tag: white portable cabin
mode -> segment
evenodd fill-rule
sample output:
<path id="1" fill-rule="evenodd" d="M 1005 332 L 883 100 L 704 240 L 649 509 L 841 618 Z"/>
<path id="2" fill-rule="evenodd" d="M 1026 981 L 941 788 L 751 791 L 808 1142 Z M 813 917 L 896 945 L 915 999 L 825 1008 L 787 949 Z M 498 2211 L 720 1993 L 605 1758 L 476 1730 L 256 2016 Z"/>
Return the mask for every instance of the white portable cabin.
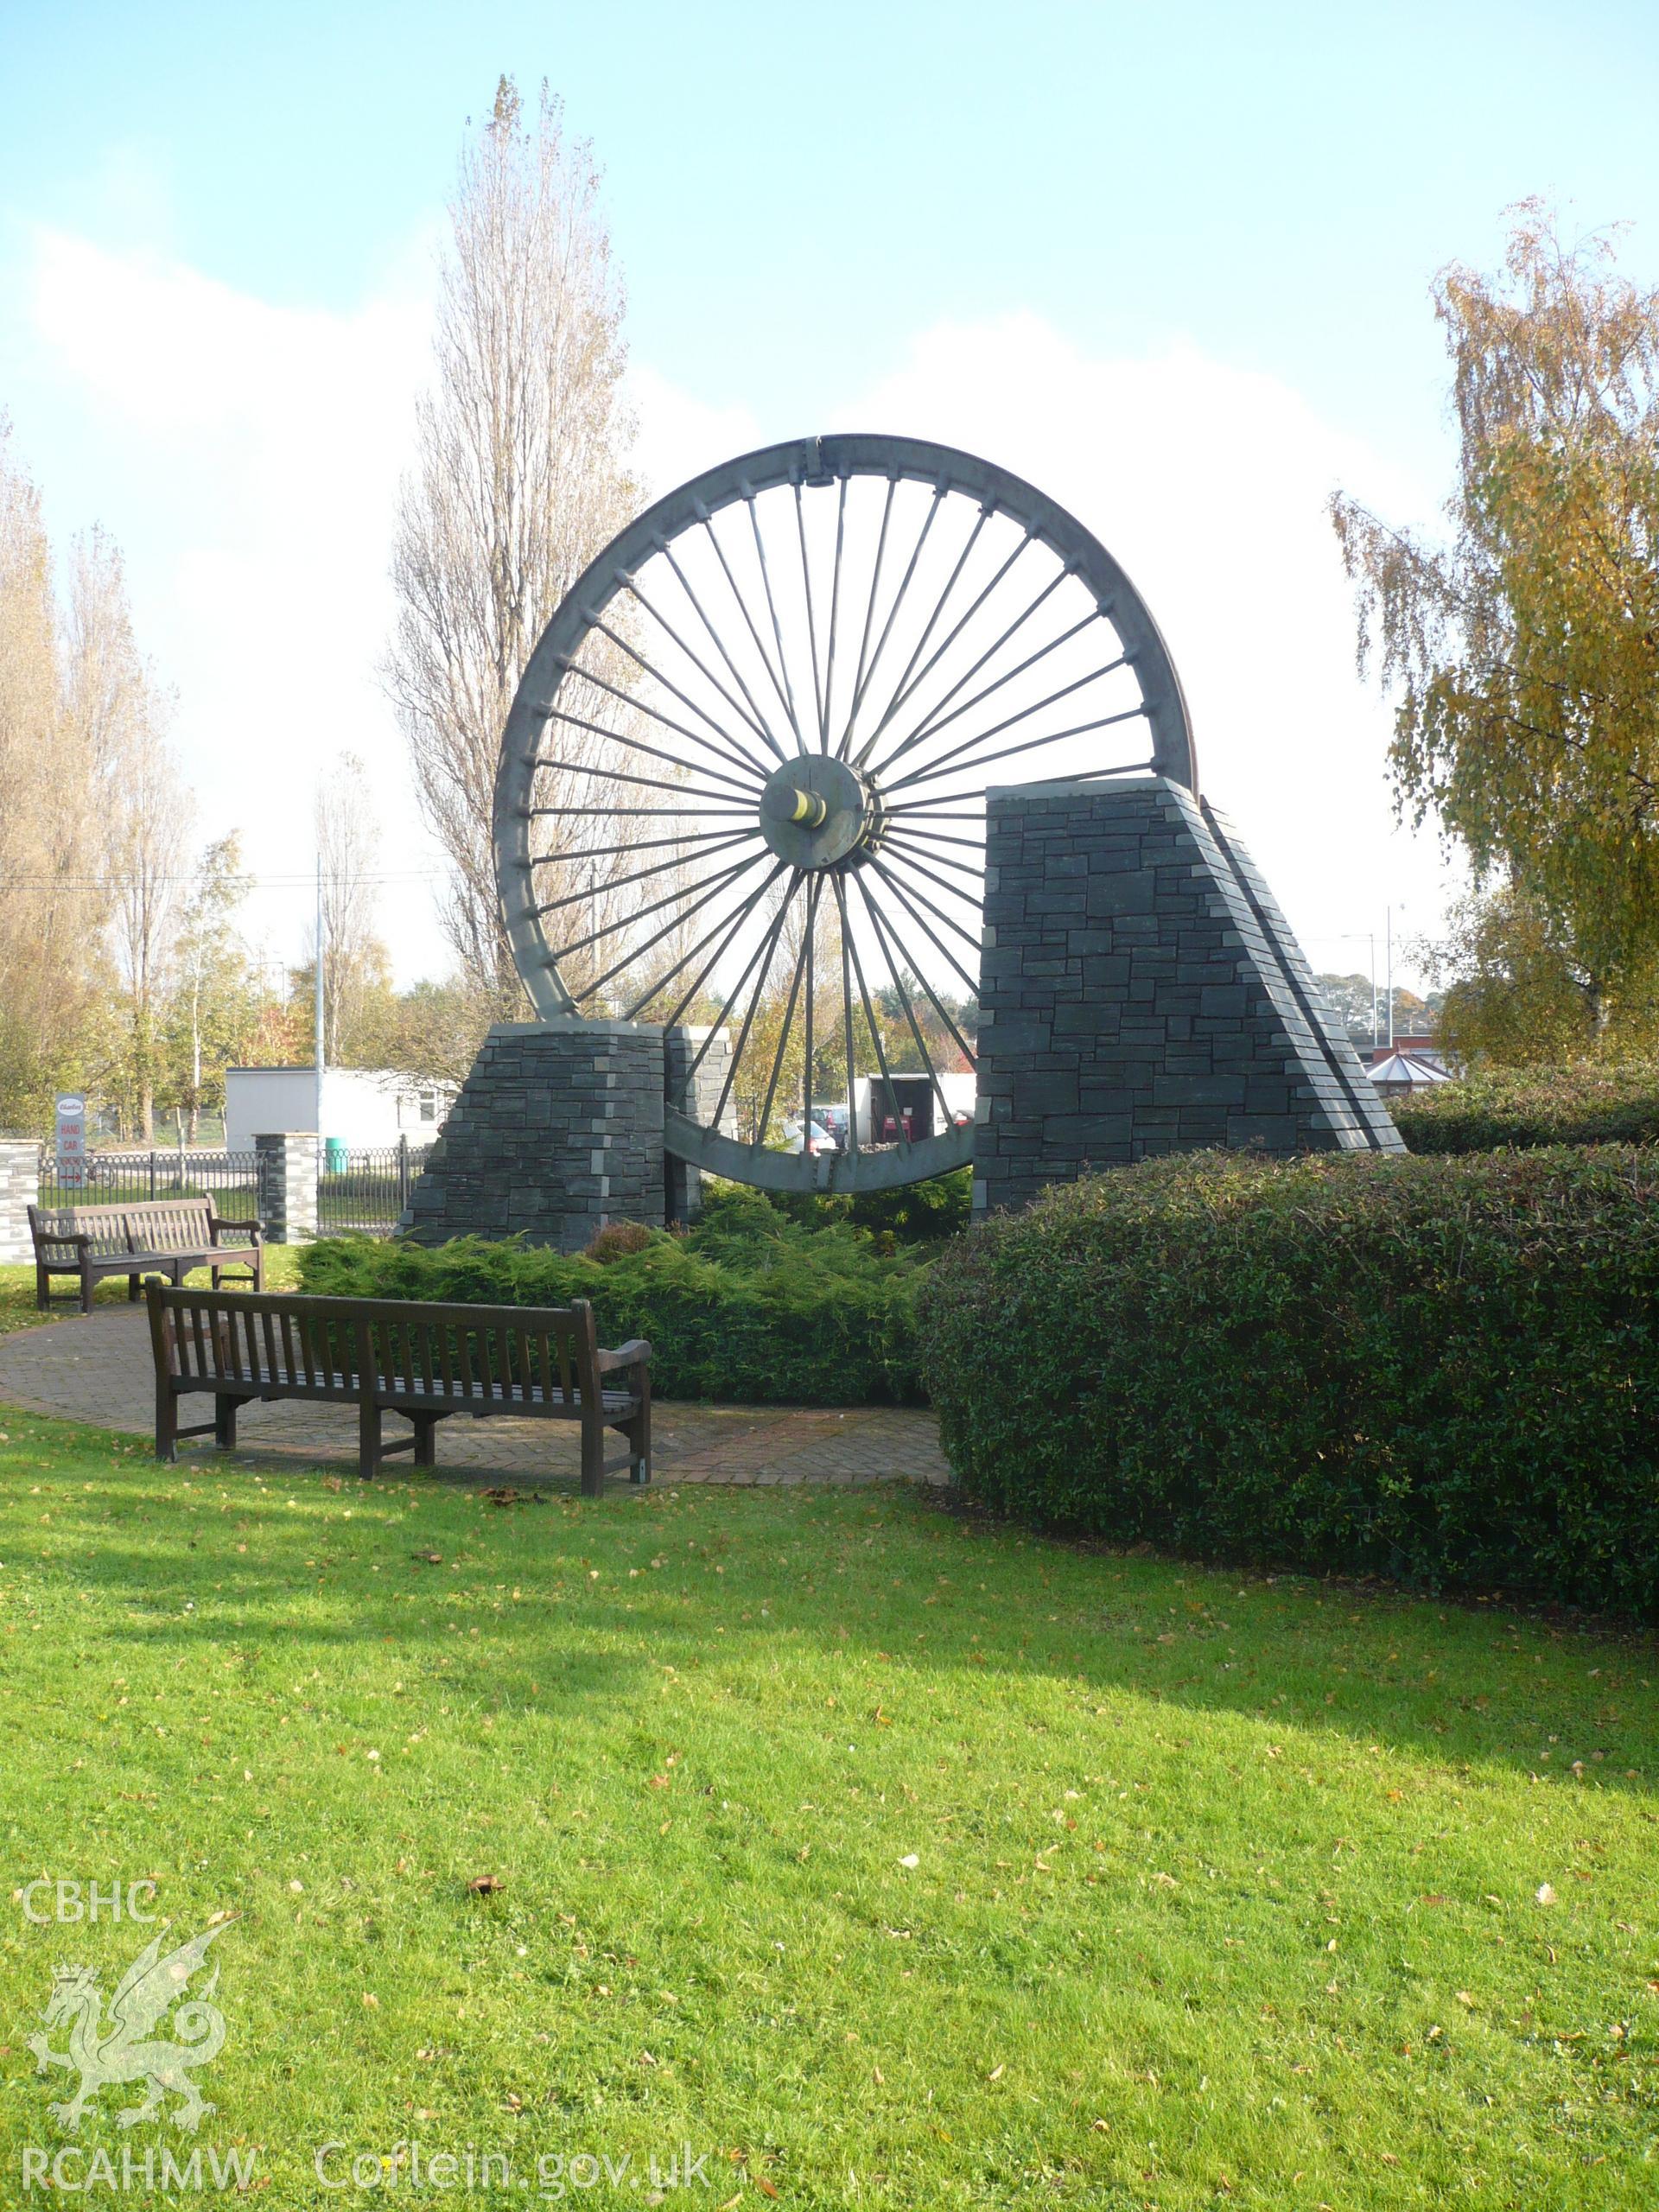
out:
<path id="1" fill-rule="evenodd" d="M 902 1122 L 912 1142 L 939 1135 L 948 1127 L 973 1118 L 976 1095 L 976 1077 L 968 1071 L 940 1073 L 938 1090 L 924 1072 L 893 1072 L 888 1077 L 861 1076 L 855 1081 L 855 1103 L 857 1141 L 861 1147 L 897 1141 Z"/>
<path id="2" fill-rule="evenodd" d="M 317 1077 L 313 1066 L 230 1067 L 226 1071 L 226 1143 L 227 1151 L 251 1151 L 255 1135 L 287 1132 L 312 1133 L 353 1149 L 391 1147 L 405 1137 L 411 1147 L 424 1147 L 434 1140 L 456 1093 L 454 1084 L 416 1079 L 404 1071 L 326 1068 L 322 1078 L 322 1128 L 317 1129 Z"/>

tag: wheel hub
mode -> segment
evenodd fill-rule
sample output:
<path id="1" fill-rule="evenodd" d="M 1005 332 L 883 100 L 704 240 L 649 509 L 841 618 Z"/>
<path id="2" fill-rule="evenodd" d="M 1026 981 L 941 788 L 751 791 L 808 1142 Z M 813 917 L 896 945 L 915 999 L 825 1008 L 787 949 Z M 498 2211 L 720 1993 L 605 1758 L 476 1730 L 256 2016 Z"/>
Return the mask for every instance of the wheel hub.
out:
<path id="1" fill-rule="evenodd" d="M 880 813 L 877 800 L 866 779 L 846 761 L 824 754 L 804 753 L 779 766 L 767 779 L 760 799 L 760 827 L 772 851 L 798 868 L 825 869 L 868 849 Z"/>

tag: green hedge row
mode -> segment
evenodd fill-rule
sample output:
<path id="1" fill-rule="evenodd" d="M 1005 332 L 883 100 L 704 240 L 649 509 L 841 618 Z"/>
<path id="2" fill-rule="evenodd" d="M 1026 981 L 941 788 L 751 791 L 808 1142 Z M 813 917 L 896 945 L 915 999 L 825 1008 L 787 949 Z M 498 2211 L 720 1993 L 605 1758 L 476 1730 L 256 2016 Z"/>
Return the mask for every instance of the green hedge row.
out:
<path id="1" fill-rule="evenodd" d="M 972 1169 L 966 1167 L 899 1188 L 845 1194 L 768 1193 L 772 1205 L 786 1217 L 807 1228 L 843 1224 L 870 1232 L 880 1249 L 890 1251 L 900 1246 L 936 1244 L 969 1227 L 971 1216 Z"/>
<path id="2" fill-rule="evenodd" d="M 1544 1070 L 1492 1069 L 1387 1103 L 1409 1150 L 1420 1154 L 1459 1154 L 1557 1144 L 1659 1143 L 1659 1066 L 1650 1063 L 1614 1065 L 1585 1063 Z"/>
<path id="3" fill-rule="evenodd" d="M 1382 1574 L 1433 1588 L 1504 1589 L 1596 1608 L 1650 1613 L 1659 1595 L 1659 1158 L 1637 1150 L 1503 1152 L 1463 1159 L 1325 1155 L 1279 1165 L 1236 1153 L 1159 1160 L 1052 1192 L 1025 1213 L 1000 1218 L 951 1247 L 929 1273 L 919 1303 L 923 1365 L 952 1465 L 969 1497 L 988 1508 L 1112 1540 L 1311 1570 Z"/>
<path id="4" fill-rule="evenodd" d="M 845 1404 L 913 1402 L 922 1395 L 915 1348 L 914 1295 L 923 1263 L 912 1254 L 882 1254 L 869 1236 L 843 1224 L 813 1230 L 787 1221 L 758 1193 L 732 1189 L 713 1197 L 698 1227 L 683 1237 L 659 1231 L 606 1234 L 594 1257 L 467 1237 L 435 1249 L 355 1237 L 322 1241 L 306 1248 L 300 1268 L 302 1288 L 320 1294 L 531 1306 L 592 1300 L 602 1344 L 643 1337 L 653 1344 L 653 1389 L 665 1397 L 757 1403 Z"/>

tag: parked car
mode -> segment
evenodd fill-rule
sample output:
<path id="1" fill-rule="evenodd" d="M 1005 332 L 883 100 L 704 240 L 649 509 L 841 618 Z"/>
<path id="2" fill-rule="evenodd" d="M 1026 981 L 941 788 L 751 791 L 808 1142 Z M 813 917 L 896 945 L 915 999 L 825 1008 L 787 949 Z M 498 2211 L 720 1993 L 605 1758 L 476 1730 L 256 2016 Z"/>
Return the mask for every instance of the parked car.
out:
<path id="1" fill-rule="evenodd" d="M 795 1152 L 805 1151 L 814 1155 L 836 1154 L 841 1148 L 836 1137 L 817 1119 L 805 1126 L 804 1134 L 800 1118 L 797 1117 L 785 1122 L 785 1149 Z"/>

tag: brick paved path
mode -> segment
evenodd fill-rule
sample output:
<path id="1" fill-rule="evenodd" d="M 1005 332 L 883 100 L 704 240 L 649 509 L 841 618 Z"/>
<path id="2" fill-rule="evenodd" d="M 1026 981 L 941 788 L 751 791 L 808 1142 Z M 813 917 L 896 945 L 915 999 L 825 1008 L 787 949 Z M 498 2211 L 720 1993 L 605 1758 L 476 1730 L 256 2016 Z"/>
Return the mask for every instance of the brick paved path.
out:
<path id="1" fill-rule="evenodd" d="M 878 1407 L 844 1409 L 699 1406 L 658 1401 L 653 1409 L 655 1477 L 659 1482 L 856 1484 L 895 1478 L 942 1484 L 950 1479 L 932 1415 L 921 1410 Z M 153 1433 L 153 1369 L 144 1311 L 108 1308 L 0 1338 L 0 1402 L 135 1433 Z M 578 1477 L 575 1424 L 499 1419 L 474 1422 L 456 1417 L 440 1425 L 437 1440 L 440 1470 L 524 1484 Z M 257 1460 L 355 1462 L 357 1424 L 353 1408 L 291 1402 L 245 1407 L 238 1420 L 238 1457 Z M 183 1455 L 212 1453 L 208 1438 L 181 1445 Z"/>

